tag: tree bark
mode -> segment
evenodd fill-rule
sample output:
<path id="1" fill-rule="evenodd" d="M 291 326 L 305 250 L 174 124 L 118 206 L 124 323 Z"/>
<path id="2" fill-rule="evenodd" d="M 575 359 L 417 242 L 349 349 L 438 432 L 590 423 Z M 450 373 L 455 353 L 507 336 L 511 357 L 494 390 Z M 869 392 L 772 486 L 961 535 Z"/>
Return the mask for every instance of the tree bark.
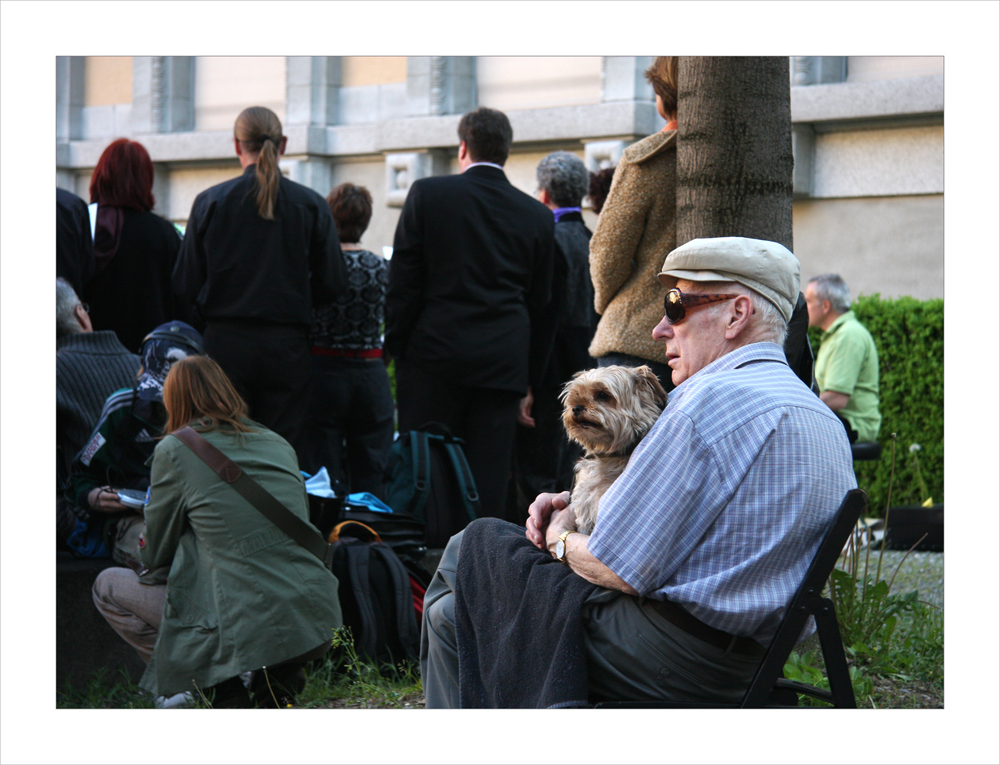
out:
<path id="1" fill-rule="evenodd" d="M 678 63 L 677 246 L 696 238 L 739 236 L 779 242 L 793 252 L 792 215 L 792 189 L 793 159 L 791 134 L 789 58 L 785 57 L 681 57 Z M 808 338 L 808 313 L 801 291 L 789 322 L 784 349 L 789 365 L 806 385 L 814 388 L 813 355 Z"/>
<path id="2" fill-rule="evenodd" d="M 698 237 L 739 236 L 776 241 L 792 250 L 792 156 L 789 65 L 787 57 L 680 57 L 678 67 L 678 121 L 677 246 Z"/>

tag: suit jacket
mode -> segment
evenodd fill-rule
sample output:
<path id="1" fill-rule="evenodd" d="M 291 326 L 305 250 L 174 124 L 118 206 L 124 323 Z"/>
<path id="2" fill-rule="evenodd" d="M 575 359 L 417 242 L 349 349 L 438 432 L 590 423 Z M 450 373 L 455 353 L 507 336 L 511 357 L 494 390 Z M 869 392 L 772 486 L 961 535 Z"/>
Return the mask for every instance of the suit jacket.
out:
<path id="1" fill-rule="evenodd" d="M 554 254 L 554 222 L 551 210 L 511 185 L 501 169 L 478 165 L 459 175 L 421 179 L 412 184 L 396 229 L 386 301 L 386 348 L 389 353 L 434 375 L 474 386 L 522 392 L 541 377 L 551 347 L 555 324 L 544 320 L 551 296 Z"/>

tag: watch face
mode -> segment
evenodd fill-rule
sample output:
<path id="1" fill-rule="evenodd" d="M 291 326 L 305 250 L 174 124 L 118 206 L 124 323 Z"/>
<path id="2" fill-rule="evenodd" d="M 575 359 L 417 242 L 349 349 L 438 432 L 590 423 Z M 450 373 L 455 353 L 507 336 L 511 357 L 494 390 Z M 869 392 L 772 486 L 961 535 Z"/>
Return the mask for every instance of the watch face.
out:
<path id="1" fill-rule="evenodd" d="M 558 539 L 555 546 L 555 555 L 557 559 L 562 560 L 565 556 L 565 541 L 562 539 Z"/>

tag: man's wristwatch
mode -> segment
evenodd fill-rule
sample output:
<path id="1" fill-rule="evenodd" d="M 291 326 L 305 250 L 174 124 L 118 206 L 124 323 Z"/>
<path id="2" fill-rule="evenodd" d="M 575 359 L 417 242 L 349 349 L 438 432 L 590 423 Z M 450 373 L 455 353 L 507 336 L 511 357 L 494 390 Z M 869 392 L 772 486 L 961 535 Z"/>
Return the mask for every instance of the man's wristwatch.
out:
<path id="1" fill-rule="evenodd" d="M 563 564 L 568 565 L 566 557 L 567 548 L 566 547 L 566 541 L 569 535 L 576 532 L 573 530 L 567 530 L 560 535 L 554 546 L 554 558 Z"/>

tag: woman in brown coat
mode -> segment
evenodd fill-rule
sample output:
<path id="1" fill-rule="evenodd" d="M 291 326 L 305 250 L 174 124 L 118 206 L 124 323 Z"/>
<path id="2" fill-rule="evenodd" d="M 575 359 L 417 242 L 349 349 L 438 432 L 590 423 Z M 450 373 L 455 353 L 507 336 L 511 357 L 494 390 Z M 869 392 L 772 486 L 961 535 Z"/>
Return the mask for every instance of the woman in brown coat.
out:
<path id="1" fill-rule="evenodd" d="M 653 340 L 651 330 L 662 318 L 662 307 L 665 289 L 657 279 L 665 255 L 676 247 L 676 221 L 677 57 L 658 57 L 645 73 L 654 88 L 658 113 L 668 122 L 663 130 L 628 147 L 619 162 L 590 247 L 590 266 L 595 295 L 595 309 L 602 315 L 589 351 L 601 367 L 618 364 L 629 366 L 649 365 L 668 391 L 672 389 L 671 370 L 666 364 L 663 345 Z"/>

